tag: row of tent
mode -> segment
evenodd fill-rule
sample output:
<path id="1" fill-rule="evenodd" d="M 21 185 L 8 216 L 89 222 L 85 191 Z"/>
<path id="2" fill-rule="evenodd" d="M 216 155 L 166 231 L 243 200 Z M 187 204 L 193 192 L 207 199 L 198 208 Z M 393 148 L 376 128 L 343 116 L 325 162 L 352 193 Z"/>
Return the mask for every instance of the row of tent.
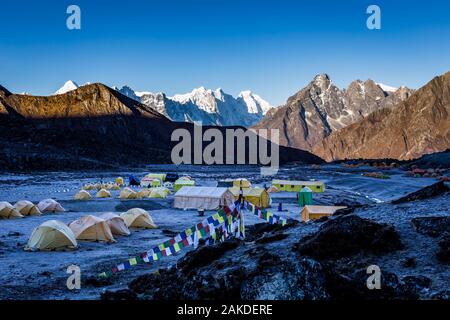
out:
<path id="1" fill-rule="evenodd" d="M 155 187 L 167 187 L 172 183 L 179 179 L 179 175 L 176 173 L 149 173 L 140 180 L 133 176 L 129 176 L 129 186 Z M 115 183 L 118 183 L 117 178 Z M 123 178 L 122 181 L 123 183 Z"/>
<path id="2" fill-rule="evenodd" d="M 82 187 L 82 190 L 86 190 L 88 191 L 95 190 L 99 191 L 100 190 L 119 190 L 122 185 L 121 185 L 114 183 L 97 183 L 93 184 L 89 183 L 91 184 L 87 184 Z"/>
<path id="3" fill-rule="evenodd" d="M 67 225 L 60 221 L 54 220 L 46 221 L 33 230 L 25 249 L 33 251 L 39 250 L 74 249 L 78 247 L 77 240 L 88 241 L 116 242 L 114 235 L 119 236 L 127 236 L 131 233 L 129 228 L 142 228 L 151 229 L 158 228 L 147 211 L 139 208 L 135 208 L 119 215 L 112 213 L 105 213 L 98 217 L 92 215 L 84 216 L 72 222 Z"/>
<path id="4" fill-rule="evenodd" d="M 174 207 L 180 209 L 214 210 L 220 207 L 232 205 L 239 197 L 240 188 L 236 187 L 227 188 L 223 187 L 183 187 L 175 194 Z M 302 205 L 301 217 L 302 221 L 307 221 L 317 219 L 334 214 L 336 211 L 347 208 L 344 206 L 322 206 L 312 205 L 311 191 L 305 193 L 305 188 L 298 194 L 305 197 L 302 201 L 307 204 Z M 243 191 L 244 199 L 249 202 L 260 208 L 266 208 L 270 206 L 270 197 L 267 191 L 263 188 L 244 188 Z"/>
<path id="5" fill-rule="evenodd" d="M 40 215 L 43 213 L 65 212 L 65 209 L 59 203 L 52 199 L 46 199 L 41 201 L 36 205 L 31 202 L 27 200 L 18 201 L 14 206 L 7 202 L 0 202 L 0 218 L 5 219 L 9 219 L 22 218 L 26 216 L 31 216 Z"/>
<path id="6" fill-rule="evenodd" d="M 149 188 L 143 189 L 139 191 L 135 191 L 128 187 L 126 187 L 121 190 L 119 197 L 121 199 L 139 199 L 147 197 L 148 198 L 166 198 L 170 194 L 170 190 L 168 188 L 164 187 Z M 84 190 L 80 190 L 79 192 L 75 194 L 74 199 L 77 200 L 88 200 L 92 198 L 92 195 L 88 191 Z M 101 189 L 96 193 L 95 198 L 112 198 L 112 194 L 106 189 Z"/>

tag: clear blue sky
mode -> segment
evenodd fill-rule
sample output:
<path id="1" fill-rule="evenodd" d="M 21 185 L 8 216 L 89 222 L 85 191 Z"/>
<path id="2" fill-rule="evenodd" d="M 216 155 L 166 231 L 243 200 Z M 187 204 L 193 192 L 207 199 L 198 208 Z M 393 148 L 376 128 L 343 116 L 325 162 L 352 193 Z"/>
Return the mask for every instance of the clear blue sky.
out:
<path id="1" fill-rule="evenodd" d="M 328 73 L 340 88 L 346 86 L 353 80 L 370 78 L 393 86 L 406 85 L 417 89 L 433 77 L 450 70 L 450 2 L 441 0 L 416 1 L 412 0 L 379 1 L 373 0 L 308 1 L 222 0 L 143 0 L 111 1 L 89 0 L 28 1 L 16 0 L 2 3 L 0 7 L 0 83 L 12 91 L 44 95 L 52 93 L 70 78 L 80 84 L 87 82 L 102 82 L 110 86 L 127 84 L 136 90 L 163 91 L 169 95 L 186 92 L 202 85 L 209 88 L 222 87 L 227 93 L 236 94 L 243 89 L 251 89 L 273 104 L 280 104 L 311 80 L 316 73 Z M 382 30 L 372 32 L 366 28 L 366 9 L 369 4 L 378 4 L 382 10 Z M 80 5 L 82 12 L 82 31 L 69 31 L 66 27 L 66 7 L 71 4 Z"/>

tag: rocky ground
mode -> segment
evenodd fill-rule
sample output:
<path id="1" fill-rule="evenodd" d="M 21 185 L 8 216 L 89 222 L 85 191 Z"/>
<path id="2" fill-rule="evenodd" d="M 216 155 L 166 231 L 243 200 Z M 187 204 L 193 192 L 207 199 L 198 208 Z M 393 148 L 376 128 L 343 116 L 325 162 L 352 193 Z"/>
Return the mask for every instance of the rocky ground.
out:
<path id="1" fill-rule="evenodd" d="M 332 300 L 365 299 L 450 299 L 449 237 L 450 221 L 448 204 L 438 212 L 424 212 L 411 205 L 396 213 L 390 204 L 383 207 L 360 208 L 351 213 L 347 211 L 323 222 L 301 223 L 294 220 L 284 227 L 259 224 L 249 227 L 245 241 L 234 240 L 213 246 L 206 246 L 188 254 L 177 263 L 177 267 L 138 277 L 130 282 L 127 289 L 102 294 L 102 299 L 202 299 L 284 299 Z M 381 290 L 369 290 L 366 285 L 368 276 L 367 267 L 377 265 L 381 270 Z M 443 204 L 449 199 L 447 194 L 431 201 Z"/>
<path id="2" fill-rule="evenodd" d="M 437 182 L 436 179 L 406 177 L 399 168 L 385 171 L 392 179 L 386 180 L 363 177 L 361 173 L 377 169 L 368 167 L 346 168 L 339 166 L 291 166 L 283 167 L 278 176 L 282 178 L 301 179 L 323 179 L 327 186 L 326 193 L 314 196 L 317 204 L 344 204 L 351 207 L 328 219 L 305 223 L 299 222 L 299 209 L 292 194 L 273 194 L 273 211 L 281 201 L 285 211 L 278 214 L 290 219 L 287 227 L 271 226 L 250 215 L 246 215 L 247 232 L 245 241 L 233 240 L 212 246 L 202 246 L 194 251 L 188 250 L 177 256 L 167 258 L 156 264 L 139 266 L 106 280 L 98 280 L 97 274 L 137 253 L 142 252 L 201 220 L 194 211 L 172 210 L 172 199 L 156 200 L 120 201 L 116 199 L 96 200 L 80 203 L 70 199 L 83 183 L 111 179 L 118 175 L 126 176 L 129 172 L 47 173 L 28 175 L 0 175 L 0 190 L 1 200 L 13 202 L 26 198 L 35 202 L 47 197 L 57 198 L 69 211 L 64 214 L 0 221 L 0 268 L 7 271 L 0 275 L 1 299 L 281 299 L 448 299 L 450 292 L 449 239 L 450 202 L 446 185 L 437 185 L 411 198 L 407 196 Z M 159 229 L 135 232 L 129 237 L 119 238 L 117 243 L 109 245 L 81 241 L 79 250 L 70 252 L 24 252 L 23 248 L 33 228 L 49 218 L 69 222 L 87 213 L 96 215 L 108 211 L 120 212 L 137 206 L 149 209 Z M 219 178 L 245 176 L 261 186 L 270 180 L 259 177 L 258 168 L 234 167 L 232 174 L 227 167 L 187 167 L 157 166 L 147 171 L 165 171 L 176 170 L 180 173 L 189 173 L 202 185 L 214 185 Z M 66 269 L 71 263 L 82 267 L 82 289 L 76 292 L 65 289 Z M 381 290 L 367 290 L 367 268 L 371 265 L 381 267 Z M 403 197 L 402 202 L 392 202 Z"/>

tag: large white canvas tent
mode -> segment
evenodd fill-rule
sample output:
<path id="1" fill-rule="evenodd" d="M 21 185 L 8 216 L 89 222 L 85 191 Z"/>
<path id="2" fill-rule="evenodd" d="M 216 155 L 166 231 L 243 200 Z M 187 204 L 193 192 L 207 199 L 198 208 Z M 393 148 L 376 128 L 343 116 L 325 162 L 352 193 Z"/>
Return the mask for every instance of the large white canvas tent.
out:
<path id="1" fill-rule="evenodd" d="M 135 209 L 131 209 L 126 212 L 121 214 L 121 216 L 124 220 L 127 227 L 132 228 L 130 227 L 139 228 L 145 228 L 150 229 L 157 228 L 156 224 L 153 221 L 149 213 L 146 211 L 142 209 L 138 208 L 133 208 Z"/>
<path id="2" fill-rule="evenodd" d="M 31 202 L 26 200 L 21 200 L 23 201 L 18 201 L 14 206 L 15 210 L 16 208 L 18 212 L 24 216 L 28 216 L 41 215 L 41 213 L 38 207 Z"/>
<path id="3" fill-rule="evenodd" d="M 51 220 L 43 223 L 38 227 L 34 229 L 26 246 L 24 250 L 52 250 L 66 248 L 73 249 L 77 247 L 77 242 L 75 236 L 73 232 L 68 226 L 61 222 L 56 220 Z"/>
<path id="4" fill-rule="evenodd" d="M 110 228 L 113 235 L 130 235 L 130 231 L 126 225 L 124 219 L 118 215 L 111 212 L 107 212 L 99 216 L 99 218 L 104 219 L 108 224 Z"/>
<path id="5" fill-rule="evenodd" d="M 78 240 L 98 241 L 111 242 L 116 242 L 113 236 L 110 228 L 107 222 L 103 219 L 90 215 L 81 217 L 81 218 L 70 223 L 69 227 L 73 232 Z"/>
<path id="6" fill-rule="evenodd" d="M 23 216 L 20 212 L 9 203 L 7 202 L 0 202 L 0 218 L 5 219 L 9 219 L 22 218 Z"/>
<path id="7" fill-rule="evenodd" d="M 175 208 L 184 209 L 210 210 L 214 210 L 222 206 L 230 206 L 234 201 L 234 197 L 232 193 L 226 188 L 210 187 L 200 187 L 184 186 L 175 194 L 174 205 Z"/>
<path id="8" fill-rule="evenodd" d="M 65 210 L 59 203 L 52 199 L 45 199 L 38 203 L 38 207 L 39 209 L 42 213 L 47 212 L 64 212 Z"/>

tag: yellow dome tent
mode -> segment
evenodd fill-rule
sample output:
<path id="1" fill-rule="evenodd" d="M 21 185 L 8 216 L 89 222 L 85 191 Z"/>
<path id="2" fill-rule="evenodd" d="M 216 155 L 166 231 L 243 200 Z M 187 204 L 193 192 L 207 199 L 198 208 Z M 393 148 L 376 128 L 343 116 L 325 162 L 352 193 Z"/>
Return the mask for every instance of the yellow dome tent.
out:
<path id="1" fill-rule="evenodd" d="M 152 191 L 150 188 L 145 188 L 141 190 L 137 193 L 137 195 L 140 199 L 141 198 L 149 197 Z"/>
<path id="2" fill-rule="evenodd" d="M 83 186 L 82 189 L 85 190 L 89 190 L 87 191 L 91 190 L 93 190 L 97 187 L 95 185 L 91 184 L 87 184 Z"/>
<path id="3" fill-rule="evenodd" d="M 92 198 L 92 195 L 91 197 L 90 193 L 85 190 L 82 190 L 78 192 L 74 197 L 75 200 L 88 200 Z"/>
<path id="4" fill-rule="evenodd" d="M 45 199 L 38 203 L 38 205 L 37 205 L 39 209 L 42 213 L 49 212 L 64 212 L 65 210 L 59 203 L 52 199 Z"/>
<path id="5" fill-rule="evenodd" d="M 153 179 L 155 180 L 151 181 L 150 185 L 153 187 L 161 187 L 162 183 L 161 184 L 161 180 L 157 179 Z"/>
<path id="6" fill-rule="evenodd" d="M 131 189 L 127 187 L 121 190 L 119 198 L 122 199 L 135 199 L 139 198 L 139 197 L 138 193 Z"/>
<path id="7" fill-rule="evenodd" d="M 243 193 L 244 199 L 258 207 L 263 208 L 268 208 L 270 205 L 270 196 L 268 192 L 263 188 L 243 188 Z M 234 186 L 234 187 L 228 189 L 234 194 L 235 200 L 239 200 L 240 187 L 238 187 Z"/>
<path id="8" fill-rule="evenodd" d="M 238 178 L 233 181 L 233 187 L 244 188 L 250 188 L 251 186 L 251 185 L 250 181 L 244 178 Z"/>
<path id="9" fill-rule="evenodd" d="M 119 190 L 120 188 L 120 186 L 116 184 L 111 184 L 109 189 L 112 190 Z"/>
<path id="10" fill-rule="evenodd" d="M 133 208 L 135 209 L 131 209 L 126 212 L 121 214 L 121 216 L 124 220 L 127 227 L 143 228 L 152 229 L 157 228 L 157 226 L 153 221 L 149 213 L 146 211 L 142 209 L 138 208 Z"/>
<path id="11" fill-rule="evenodd" d="M 107 212 L 99 216 L 99 218 L 104 219 L 108 224 L 110 228 L 113 235 L 126 235 L 124 236 L 130 235 L 130 231 L 126 225 L 124 220 L 123 219 L 123 218 L 118 215 L 111 212 Z"/>
<path id="12" fill-rule="evenodd" d="M 20 212 L 9 203 L 7 202 L 0 202 L 0 218 L 5 219 L 9 219 L 22 218 L 23 216 Z"/>
<path id="13" fill-rule="evenodd" d="M 174 186 L 174 192 L 178 192 L 183 186 L 195 186 L 195 181 L 187 177 L 183 177 L 175 181 Z"/>
<path id="14" fill-rule="evenodd" d="M 26 200 L 21 200 L 23 201 L 18 201 L 14 206 L 15 210 L 16 208 L 18 212 L 24 216 L 29 216 L 40 215 L 42 214 L 37 206 L 35 205 L 31 202 Z"/>
<path id="15" fill-rule="evenodd" d="M 56 220 L 51 220 L 43 223 L 38 227 L 34 229 L 24 250 L 52 250 L 66 248 L 75 249 L 77 246 L 77 242 L 75 236 L 73 232 L 68 226 L 61 222 Z"/>
<path id="16" fill-rule="evenodd" d="M 150 173 L 145 176 L 147 178 L 153 179 L 157 179 L 161 181 L 162 182 L 164 182 L 166 178 L 166 174 L 162 173 Z"/>
<path id="17" fill-rule="evenodd" d="M 150 194 L 147 196 L 150 198 L 165 198 L 170 194 L 170 190 L 167 188 L 163 187 L 159 187 L 157 188 L 151 188 L 150 190 Z"/>
<path id="18" fill-rule="evenodd" d="M 110 242 L 116 242 L 113 236 L 110 228 L 107 222 L 103 219 L 90 215 L 81 217 L 81 218 L 70 223 L 69 227 L 73 232 L 77 240 L 97 241 Z"/>
<path id="19" fill-rule="evenodd" d="M 114 190 L 117 186 L 113 183 L 106 183 L 108 184 L 104 184 L 103 187 L 104 189 L 109 190 Z"/>
<path id="20" fill-rule="evenodd" d="M 124 186 L 125 184 L 124 179 L 121 177 L 117 177 L 115 181 L 115 184 L 120 187 L 120 186 Z"/>
<path id="21" fill-rule="evenodd" d="M 112 197 L 110 192 L 109 191 L 105 189 L 101 189 L 101 190 L 97 192 L 96 197 L 99 198 L 108 198 Z"/>

